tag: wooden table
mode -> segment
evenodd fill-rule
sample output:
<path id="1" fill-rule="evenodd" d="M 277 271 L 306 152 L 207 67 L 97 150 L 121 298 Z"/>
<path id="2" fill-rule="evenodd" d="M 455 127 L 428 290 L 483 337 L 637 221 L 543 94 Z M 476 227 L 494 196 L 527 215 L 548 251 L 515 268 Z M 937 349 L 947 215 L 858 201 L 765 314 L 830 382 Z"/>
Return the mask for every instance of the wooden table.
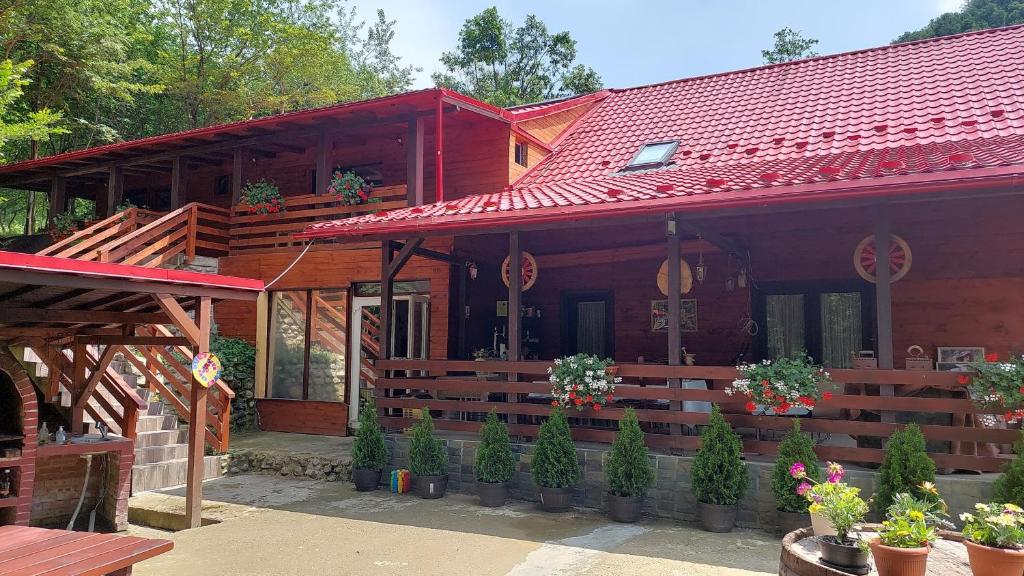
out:
<path id="1" fill-rule="evenodd" d="M 145 538 L 18 526 L 1 526 L 0 531 L 0 576 L 77 576 L 130 575 L 134 564 L 171 550 L 174 544 L 169 540 Z"/>

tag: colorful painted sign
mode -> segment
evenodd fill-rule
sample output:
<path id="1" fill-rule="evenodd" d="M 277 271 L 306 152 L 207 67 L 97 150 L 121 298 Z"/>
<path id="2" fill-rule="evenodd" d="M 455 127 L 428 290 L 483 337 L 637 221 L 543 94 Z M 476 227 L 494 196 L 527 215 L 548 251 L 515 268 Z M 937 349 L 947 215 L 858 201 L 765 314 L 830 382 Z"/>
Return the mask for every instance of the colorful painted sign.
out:
<path id="1" fill-rule="evenodd" d="M 222 364 L 215 354 L 207 353 L 198 353 L 194 358 L 192 364 L 192 373 L 194 380 L 207 389 L 220 375 L 222 371 Z"/>

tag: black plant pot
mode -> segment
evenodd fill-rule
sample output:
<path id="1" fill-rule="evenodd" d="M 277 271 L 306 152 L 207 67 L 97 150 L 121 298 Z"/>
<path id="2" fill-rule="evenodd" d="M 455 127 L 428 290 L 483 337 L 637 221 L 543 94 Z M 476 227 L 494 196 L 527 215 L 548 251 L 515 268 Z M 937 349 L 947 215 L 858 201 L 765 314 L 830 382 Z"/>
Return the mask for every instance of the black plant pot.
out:
<path id="1" fill-rule="evenodd" d="M 415 489 L 420 497 L 426 499 L 437 499 L 443 497 L 446 491 L 448 479 L 448 475 L 440 475 L 436 476 L 416 476 Z"/>
<path id="2" fill-rule="evenodd" d="M 856 544 L 840 543 L 834 536 L 817 537 L 822 561 L 828 565 L 854 573 L 866 573 L 868 565 L 869 552 L 861 550 Z"/>
<path id="3" fill-rule="evenodd" d="M 799 529 L 811 526 L 810 514 L 803 512 L 789 512 L 778 510 L 777 515 L 779 526 L 779 531 L 782 536 Z"/>
<path id="4" fill-rule="evenodd" d="M 638 521 L 641 515 L 643 496 L 620 496 L 608 493 L 608 515 L 610 519 L 616 522 L 627 523 L 632 523 Z"/>
<path id="5" fill-rule="evenodd" d="M 357 491 L 372 491 L 377 489 L 380 484 L 382 469 L 352 469 L 352 480 Z"/>
<path id="6" fill-rule="evenodd" d="M 486 507 L 499 507 L 504 505 L 508 496 L 508 488 L 507 483 L 501 482 L 494 483 L 482 482 L 478 482 L 477 486 L 480 504 Z"/>
<path id="7" fill-rule="evenodd" d="M 700 521 L 703 529 L 710 532 L 721 533 L 731 532 L 735 526 L 738 508 L 737 505 L 725 505 L 707 504 L 700 501 L 699 508 Z"/>
<path id="8" fill-rule="evenodd" d="M 540 498 L 542 510 L 549 512 L 565 512 L 571 509 L 572 488 L 554 488 L 540 487 Z"/>

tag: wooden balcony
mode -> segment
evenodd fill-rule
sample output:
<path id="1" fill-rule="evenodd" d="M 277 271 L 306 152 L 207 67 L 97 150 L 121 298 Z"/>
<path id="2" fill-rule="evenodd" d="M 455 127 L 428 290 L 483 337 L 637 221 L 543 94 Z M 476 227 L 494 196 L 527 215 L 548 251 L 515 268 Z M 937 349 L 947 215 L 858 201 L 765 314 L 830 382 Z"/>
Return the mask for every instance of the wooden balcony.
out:
<path id="1" fill-rule="evenodd" d="M 374 188 L 369 203 L 348 206 L 339 196 L 318 195 L 286 196 L 286 211 L 272 214 L 250 214 L 248 206 L 244 204 L 235 205 L 231 211 L 229 247 L 231 255 L 251 253 L 271 252 L 304 244 L 293 238 L 294 234 L 303 230 L 310 224 L 317 221 L 331 220 L 405 207 L 407 202 L 405 185 Z"/>
<path id="2" fill-rule="evenodd" d="M 1005 462 L 994 445 L 1014 443 L 1020 431 L 983 426 L 977 416 L 990 412 L 976 407 L 953 372 L 864 369 L 838 369 L 829 371 L 837 387 L 831 400 L 820 402 L 814 413 L 801 418 L 801 429 L 816 436 L 816 451 L 822 459 L 868 464 L 881 462 L 884 454 L 880 447 L 891 433 L 903 425 L 879 421 L 881 413 L 894 410 L 911 418 L 929 415 L 929 421 L 944 420 L 949 424 L 921 424 L 921 429 L 929 443 L 930 455 L 939 468 L 994 472 Z M 377 369 L 382 372 L 376 384 L 382 425 L 398 430 L 414 423 L 407 410 L 427 407 L 440 413 L 434 424 L 440 430 L 476 432 L 484 414 L 492 410 L 507 417 L 511 434 L 536 438 L 540 419 L 551 413 L 547 369 L 553 364 L 542 361 L 505 362 L 501 361 L 397 360 L 378 360 Z M 599 412 L 568 410 L 575 440 L 610 443 L 616 434 L 616 424 L 627 406 L 635 408 L 650 447 L 691 451 L 700 447 L 696 427 L 707 422 L 708 414 L 693 403 L 718 403 L 734 428 L 744 437 L 744 450 L 750 454 L 774 455 L 783 432 L 790 430 L 793 417 L 751 415 L 744 410 L 746 398 L 725 395 L 724 390 L 738 374 L 736 368 L 724 366 L 674 366 L 647 364 L 618 364 L 623 383 L 614 388 L 615 403 Z M 704 381 L 708 390 L 669 386 L 670 380 Z M 927 389 L 943 391 L 943 397 L 911 396 Z M 479 372 L 497 373 L 500 379 L 484 379 L 474 375 Z M 882 386 L 895 388 L 895 396 L 880 396 Z M 843 444 L 834 441 L 846 436 Z M 409 374 L 424 376 L 396 377 Z"/>

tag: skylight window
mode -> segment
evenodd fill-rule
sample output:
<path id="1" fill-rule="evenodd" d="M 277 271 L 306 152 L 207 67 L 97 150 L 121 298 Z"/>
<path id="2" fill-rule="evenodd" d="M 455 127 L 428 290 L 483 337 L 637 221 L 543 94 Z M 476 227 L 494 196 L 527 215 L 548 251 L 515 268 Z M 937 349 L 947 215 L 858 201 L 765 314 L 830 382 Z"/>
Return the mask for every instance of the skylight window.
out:
<path id="1" fill-rule="evenodd" d="M 656 142 L 644 144 L 634 157 L 626 166 L 627 169 L 657 167 L 666 164 L 672 156 L 678 146 L 678 141 L 668 141 Z"/>

